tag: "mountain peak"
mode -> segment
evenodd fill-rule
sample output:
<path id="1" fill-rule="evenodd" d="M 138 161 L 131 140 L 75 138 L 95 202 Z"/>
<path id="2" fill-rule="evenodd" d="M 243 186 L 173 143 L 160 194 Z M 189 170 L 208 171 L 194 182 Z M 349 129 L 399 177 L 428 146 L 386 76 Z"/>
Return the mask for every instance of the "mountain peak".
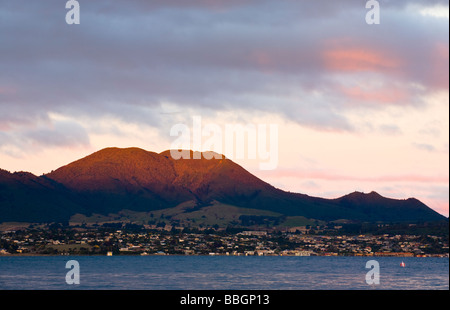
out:
<path id="1" fill-rule="evenodd" d="M 376 197 L 380 197 L 382 196 L 378 193 L 374 191 L 372 191 L 367 195 Z"/>
<path id="2" fill-rule="evenodd" d="M 178 150 L 172 149 L 174 150 L 167 150 L 160 153 L 160 155 L 176 160 L 183 159 L 212 160 L 216 159 L 217 160 L 222 160 L 227 158 L 224 155 L 217 153 L 213 151 L 204 151 L 204 152 L 189 150 Z"/>
<path id="3" fill-rule="evenodd" d="M 13 174 L 0 169 L 0 221 L 3 212 L 9 212 L 7 219 L 20 221 L 20 216 L 26 211 L 20 211 L 25 205 L 32 211 L 35 201 L 43 199 L 42 209 L 33 211 L 33 215 L 26 219 L 39 218 L 41 213 L 56 212 L 67 219 L 68 214 L 90 214 L 94 213 L 107 214 L 118 212 L 124 209 L 143 212 L 172 208 L 187 202 L 193 203 L 201 208 L 215 202 L 235 207 L 274 213 L 285 216 L 301 216 L 306 218 L 329 221 L 343 219 L 374 222 L 379 221 L 389 222 L 398 221 L 439 220 L 443 217 L 416 199 L 400 200 L 386 198 L 375 192 L 365 193 L 355 192 L 337 199 L 325 199 L 282 191 L 261 180 L 234 162 L 213 152 L 200 152 L 188 151 L 191 159 L 174 159 L 170 150 L 159 153 L 151 152 L 138 148 L 112 148 L 103 149 L 40 177 L 24 172 Z M 15 193 L 13 201 L 9 201 L 4 197 L 13 197 L 8 193 Z M 31 189 L 34 193 L 33 200 L 29 194 Z M 70 210 L 65 210 L 66 206 L 70 206 Z"/>
<path id="4" fill-rule="evenodd" d="M 121 192 L 134 193 L 138 192 L 155 193 L 160 193 L 162 189 L 171 189 L 176 192 L 191 193 L 198 199 L 220 191 L 233 192 L 238 186 L 242 189 L 249 187 L 261 190 L 267 188 L 268 184 L 255 177 L 240 166 L 225 158 L 219 160 L 219 154 L 212 152 L 198 152 L 188 151 L 191 159 L 173 159 L 169 149 L 159 154 L 136 148 L 121 149 L 117 148 L 106 148 L 56 170 L 45 176 L 63 184 L 70 189 L 89 192 L 94 191 Z M 169 197 L 169 192 L 164 195 Z"/>
<path id="5" fill-rule="evenodd" d="M 356 191 L 352 193 L 351 193 L 340 198 L 339 199 L 359 200 L 372 200 L 389 199 L 379 194 L 378 192 L 372 191 L 368 193 L 360 192 L 361 191 Z"/>
<path id="6" fill-rule="evenodd" d="M 48 177 L 72 189 L 89 191 L 101 189 L 125 191 L 136 184 L 158 184 L 167 183 L 168 179 L 173 178 L 174 174 L 167 159 L 153 152 L 149 152 L 139 148 L 105 148 L 86 157 L 71 163 L 56 170 L 46 175 Z"/>
<path id="7" fill-rule="evenodd" d="M 348 196 L 381 196 L 380 194 L 374 191 L 372 191 L 368 193 L 358 191 L 354 191 L 353 193 L 348 194 Z"/>

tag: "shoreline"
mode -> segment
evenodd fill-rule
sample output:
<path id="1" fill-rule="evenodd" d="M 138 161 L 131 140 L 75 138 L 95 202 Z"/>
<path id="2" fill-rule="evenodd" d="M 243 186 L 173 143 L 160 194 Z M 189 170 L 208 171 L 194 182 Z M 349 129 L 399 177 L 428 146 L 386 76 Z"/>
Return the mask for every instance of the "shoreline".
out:
<path id="1" fill-rule="evenodd" d="M 377 258 L 389 257 L 394 258 L 449 258 L 449 255 L 437 254 L 432 254 L 424 256 L 392 255 L 311 255 L 307 256 L 291 255 L 231 255 L 219 254 L 211 255 L 197 254 L 193 255 L 173 254 L 149 254 L 143 255 L 139 254 L 123 255 L 111 255 L 111 256 L 100 254 L 93 255 L 71 254 L 61 254 L 57 255 L 51 254 L 35 254 L 28 253 L 24 254 L 0 254 L 0 258 L 5 257 L 65 257 L 63 256 L 72 257 L 161 257 L 168 256 L 191 257 L 344 257 Z"/>

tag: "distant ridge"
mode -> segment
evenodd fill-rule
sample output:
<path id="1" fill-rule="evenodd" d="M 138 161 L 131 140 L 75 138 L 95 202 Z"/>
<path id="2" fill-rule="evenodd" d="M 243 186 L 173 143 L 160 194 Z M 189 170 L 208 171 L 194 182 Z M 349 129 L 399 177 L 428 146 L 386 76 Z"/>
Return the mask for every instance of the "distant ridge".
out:
<path id="1" fill-rule="evenodd" d="M 167 151 L 158 154 L 137 148 L 106 148 L 40 177 L 24 172 L 14 174 L 0 169 L 0 222 L 51 222 L 69 220 L 74 214 L 112 214 L 125 210 L 144 212 L 174 208 L 190 201 L 200 209 L 219 203 L 240 208 L 269 212 L 283 216 L 300 217 L 324 221 L 345 220 L 369 222 L 409 222 L 438 221 L 447 219 L 418 200 L 413 198 L 402 200 L 386 198 L 374 192 L 367 194 L 357 192 L 335 199 L 327 199 L 286 192 L 276 188 L 256 177 L 229 159 L 186 159 L 174 160 Z"/>

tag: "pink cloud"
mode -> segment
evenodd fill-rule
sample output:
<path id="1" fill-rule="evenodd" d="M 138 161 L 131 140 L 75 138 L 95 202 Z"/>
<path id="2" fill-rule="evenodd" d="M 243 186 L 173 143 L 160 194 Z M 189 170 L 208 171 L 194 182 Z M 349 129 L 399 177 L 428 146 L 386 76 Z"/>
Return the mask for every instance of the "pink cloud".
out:
<path id="1" fill-rule="evenodd" d="M 0 95 L 5 94 L 12 94 L 16 93 L 16 89 L 12 87 L 4 86 L 0 86 Z"/>
<path id="2" fill-rule="evenodd" d="M 432 67 L 431 75 L 430 80 L 431 78 L 430 84 L 437 88 L 445 89 L 449 89 L 449 47 L 448 42 L 444 44 L 443 42 L 439 42 L 435 44 L 432 52 L 431 69 Z"/>
<path id="3" fill-rule="evenodd" d="M 326 68 L 333 71 L 354 72 L 363 72 L 368 71 L 373 72 L 391 70 L 397 69 L 402 66 L 402 61 L 393 55 L 384 52 L 363 47 L 331 47 L 323 52 L 323 60 Z"/>
<path id="4" fill-rule="evenodd" d="M 252 58 L 256 63 L 257 64 L 264 67 L 265 66 L 269 66 L 273 64 L 273 60 L 270 54 L 264 51 L 254 51 L 251 56 Z"/>
<path id="5" fill-rule="evenodd" d="M 10 124 L 6 121 L 4 121 L 0 120 L 0 131 L 4 131 L 5 132 L 9 130 L 11 130 L 11 128 Z"/>
<path id="6" fill-rule="evenodd" d="M 364 89 L 360 87 L 341 87 L 341 93 L 352 101 L 360 103 L 363 102 L 373 102 L 385 104 L 390 104 L 394 103 L 399 104 L 403 103 L 408 102 L 411 95 L 407 90 L 396 87 L 384 87 L 377 89 Z"/>

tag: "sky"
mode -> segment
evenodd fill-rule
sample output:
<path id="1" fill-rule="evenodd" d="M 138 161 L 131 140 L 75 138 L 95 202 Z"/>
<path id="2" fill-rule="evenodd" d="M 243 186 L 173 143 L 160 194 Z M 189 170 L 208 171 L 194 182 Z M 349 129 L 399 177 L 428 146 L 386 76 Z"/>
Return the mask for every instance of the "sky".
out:
<path id="1" fill-rule="evenodd" d="M 211 124 L 224 131 L 230 124 L 246 126 L 277 125 L 277 138 L 267 138 L 269 144 L 277 146 L 277 166 L 269 170 L 260 169 L 261 158 L 235 158 L 225 149 L 223 153 L 263 180 L 284 190 L 334 199 L 355 191 L 366 192 L 375 191 L 386 197 L 402 199 L 415 197 L 446 217 L 449 212 L 449 2 L 441 0 L 379 0 L 380 24 L 367 24 L 366 15 L 370 12 L 364 0 L 327 1 L 323 0 L 130 0 L 124 1 L 80 0 L 80 24 L 66 24 L 66 0 L 27 1 L 23 0 L 0 0 L 0 168 L 10 171 L 26 171 L 41 175 L 106 147 L 138 147 L 157 153 L 172 148 L 176 139 L 170 132 L 177 123 L 195 128 L 194 120 L 201 118 L 203 126 Z M 195 151 L 207 151 L 208 143 L 192 144 Z"/>

